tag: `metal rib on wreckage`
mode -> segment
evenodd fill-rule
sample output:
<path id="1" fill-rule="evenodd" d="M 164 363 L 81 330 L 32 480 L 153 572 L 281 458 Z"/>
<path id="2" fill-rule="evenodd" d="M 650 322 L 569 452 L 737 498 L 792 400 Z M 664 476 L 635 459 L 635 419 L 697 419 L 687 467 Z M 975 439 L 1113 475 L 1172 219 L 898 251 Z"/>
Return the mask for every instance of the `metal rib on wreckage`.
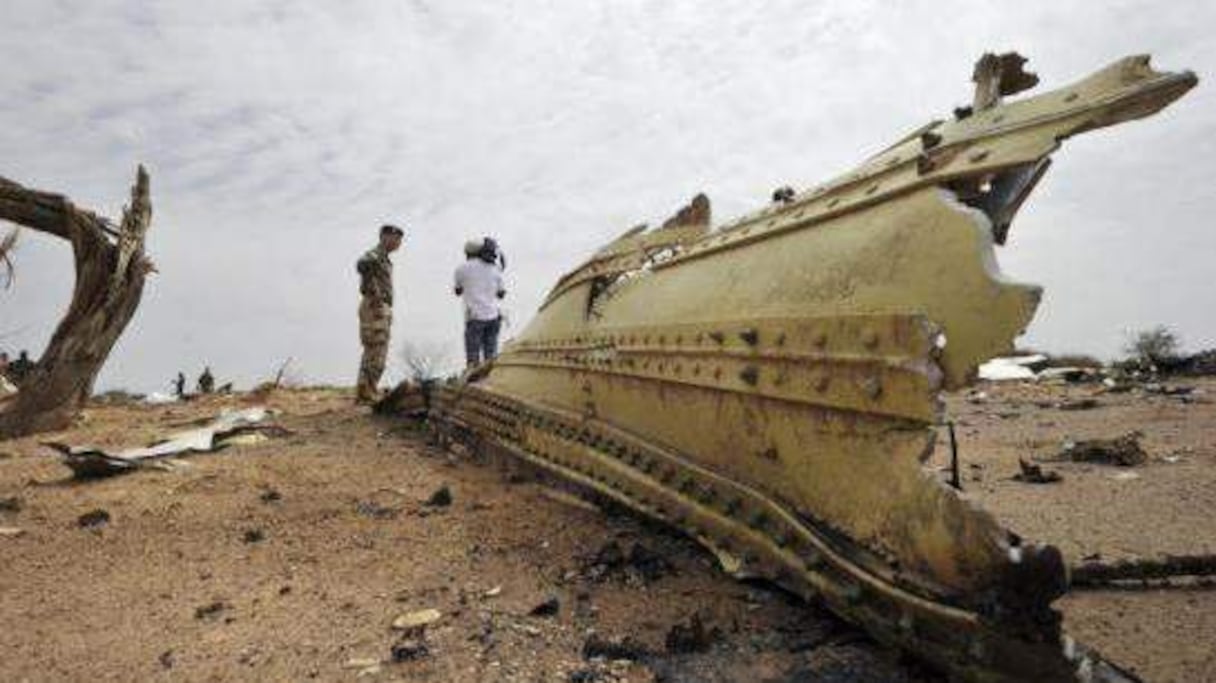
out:
<path id="1" fill-rule="evenodd" d="M 1193 73 L 1156 73 L 1145 56 L 1123 59 L 1069 87 L 1006 103 L 1001 98 L 1038 83 L 1012 54 L 980 60 L 974 106 L 953 121 L 932 123 L 867 161 L 856 171 L 710 232 L 709 202 L 701 195 L 658 230 L 631 229 L 560 280 L 532 322 L 477 379 L 433 391 L 430 416 L 442 430 L 507 453 L 681 528 L 717 552 L 727 570 L 766 576 L 825 605 L 876 636 L 966 680 L 1136 680 L 1063 635 L 1052 601 L 1068 590 L 1066 570 L 1057 548 L 1024 542 L 921 466 L 934 448 L 940 391 L 967 385 L 979 363 L 1008 349 L 1033 316 L 1040 288 L 1003 279 L 996 265 L 993 246 L 1003 242 L 1013 214 L 1045 170 L 1060 141 L 1077 133 L 1153 114 L 1197 83 Z"/>

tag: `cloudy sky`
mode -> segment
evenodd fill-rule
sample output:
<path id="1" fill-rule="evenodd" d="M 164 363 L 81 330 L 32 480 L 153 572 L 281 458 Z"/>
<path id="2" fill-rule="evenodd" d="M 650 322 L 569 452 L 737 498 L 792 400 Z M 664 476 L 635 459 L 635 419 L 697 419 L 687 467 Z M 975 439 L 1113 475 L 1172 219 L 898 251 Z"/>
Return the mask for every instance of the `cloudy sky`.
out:
<path id="1" fill-rule="evenodd" d="M 268 376 L 289 356 L 298 380 L 352 384 L 358 355 L 354 261 L 385 220 L 408 225 L 407 245 L 396 257 L 398 305 L 393 348 L 408 340 L 459 357 L 460 311 L 448 284 L 466 237 L 496 234 L 509 254 L 510 312 L 518 329 L 557 276 L 625 227 L 662 218 L 697 191 L 707 191 L 720 221 L 761 206 L 776 185 L 804 187 L 837 174 L 903 134 L 969 100 L 971 65 L 984 50 L 1020 50 L 1048 88 L 1062 85 L 1127 54 L 1151 52 L 1159 69 L 1193 68 L 1201 87 L 1153 119 L 1073 138 L 1022 213 L 1000 258 L 1008 275 L 1046 286 L 1045 301 L 1024 343 L 1051 350 L 1116 355 L 1130 330 L 1162 323 L 1176 328 L 1190 348 L 1216 346 L 1216 231 L 1211 228 L 1216 202 L 1216 89 L 1203 79 L 1216 72 L 1216 5 L 1198 0 L 986 3 L 949 0 L 892 2 L 776 0 L 557 2 L 211 0 L 206 3 L 130 0 L 5 0 L 0 30 L 0 176 L 69 195 L 78 203 L 117 216 L 138 162 L 151 168 L 155 216 L 148 249 L 161 270 L 101 378 L 101 388 L 163 389 L 179 367 L 192 375 L 209 362 L 219 377 L 245 384 Z M 0 347 L 41 349 L 71 296 L 70 247 L 26 231 L 19 246 L 17 282 L 0 296 Z M 394 349 L 389 379 L 403 373 Z"/>

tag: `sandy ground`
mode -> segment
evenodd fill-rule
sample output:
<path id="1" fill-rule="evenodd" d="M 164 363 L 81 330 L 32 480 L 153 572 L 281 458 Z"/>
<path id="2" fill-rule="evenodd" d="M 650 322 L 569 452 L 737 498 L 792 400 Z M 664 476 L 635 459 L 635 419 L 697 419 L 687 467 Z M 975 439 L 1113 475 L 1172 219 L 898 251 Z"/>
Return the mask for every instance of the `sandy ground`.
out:
<path id="1" fill-rule="evenodd" d="M 1141 391 L 1108 394 L 1100 385 L 1047 385 L 1016 382 L 987 384 L 948 399 L 948 413 L 955 421 L 964 491 L 1025 539 L 1056 544 L 1073 564 L 1095 555 L 1107 562 L 1172 555 L 1216 554 L 1216 379 L 1174 380 L 1167 384 L 1195 389 L 1187 396 L 1169 396 Z M 1060 601 L 1068 633 L 1151 681 L 1216 681 L 1216 591 L 1208 585 L 1151 590 L 1077 590 Z M 1114 437 L 1133 430 L 1140 431 L 1149 462 L 1132 468 L 1056 461 L 1066 440 Z M 1063 480 L 1054 484 L 1029 484 L 1013 480 L 1021 457 L 1061 474 Z M 949 444 L 942 435 L 934 461 L 943 466 L 948 463 Z M 1069 410 L 1088 398 L 1097 403 L 1091 409 Z"/>
<path id="2" fill-rule="evenodd" d="M 165 680 L 658 681 L 933 680 L 829 615 L 768 587 L 741 584 L 724 576 L 705 552 L 684 539 L 625 514 L 612 514 L 570 502 L 539 485 L 435 451 L 418 435 L 353 407 L 347 393 L 281 391 L 271 402 L 293 434 L 277 441 L 188 458 L 189 468 L 171 472 L 147 472 L 77 484 L 37 441 L 58 440 L 104 446 L 137 444 L 226 405 L 219 399 L 170 407 L 94 408 L 83 425 L 69 432 L 0 443 L 0 497 L 18 496 L 21 510 L 0 513 L 0 526 L 24 530 L 18 537 L 0 537 L 0 680 Z M 393 649 L 414 639 L 392 629 L 394 619 L 427 608 L 443 615 L 424 632 L 429 655 L 394 664 Z M 698 614 L 707 637 L 667 645 L 673 626 L 690 626 Z M 596 639 L 642 652 L 583 656 Z M 99 529 L 80 528 L 79 517 L 101 508 L 111 520 Z M 445 507 L 424 504 L 441 487 L 448 486 L 454 501 Z M 530 611 L 556 597 L 556 615 L 530 615 Z M 626 561 L 611 559 L 615 547 Z"/>
<path id="3" fill-rule="evenodd" d="M 436 450 L 400 422 L 372 418 L 342 391 L 281 391 L 269 401 L 292 436 L 187 459 L 185 468 L 75 484 L 39 440 L 117 447 L 140 444 L 196 419 L 242 403 L 219 398 L 173 406 L 96 407 L 70 432 L 0 443 L 0 502 L 15 496 L 17 510 L 0 510 L 0 527 L 21 530 L 21 535 L 0 537 L 0 680 L 170 680 L 651 681 L 896 681 L 934 679 L 829 615 L 764 585 L 739 584 L 720 573 L 710 556 L 688 541 L 630 516 L 571 502 L 537 484 Z M 957 426 L 965 490 L 1024 537 L 1058 544 L 1073 561 L 1098 552 L 1103 559 L 1216 552 L 1216 382 L 1203 380 L 1189 399 L 1141 394 L 1101 394 L 1092 410 L 1059 410 L 1057 404 L 1095 394 L 1092 386 L 991 385 L 949 399 L 948 409 Z M 1069 632 L 1152 681 L 1216 681 L 1216 590 L 1078 591 L 1061 601 Z M 1049 457 L 1067 437 L 1109 436 L 1140 428 L 1151 462 L 1135 468 L 1044 462 L 1065 478 L 1059 484 L 1035 485 L 1012 481 L 1019 457 Z M 427 608 L 442 613 L 420 639 L 391 628 L 397 618 Z M 697 615 L 706 637 L 668 641 Z M 97 509 L 110 513 L 108 524 L 82 529 L 79 518 Z M 452 505 L 436 507 L 425 502 L 444 485 L 452 492 Z M 623 647 L 597 658 L 586 650 L 605 642 Z M 530 614 L 535 608 L 555 598 L 556 614 Z M 429 654 L 409 659 L 419 641 Z"/>

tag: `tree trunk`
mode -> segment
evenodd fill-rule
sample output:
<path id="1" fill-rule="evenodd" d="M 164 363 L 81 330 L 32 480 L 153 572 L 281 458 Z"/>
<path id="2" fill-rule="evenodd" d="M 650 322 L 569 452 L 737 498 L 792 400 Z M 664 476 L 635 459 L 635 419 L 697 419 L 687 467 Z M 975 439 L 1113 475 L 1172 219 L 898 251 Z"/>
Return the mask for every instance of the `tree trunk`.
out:
<path id="1" fill-rule="evenodd" d="M 148 173 L 140 165 L 129 203 L 117 228 L 95 213 L 76 207 L 63 196 L 26 188 L 0 177 L 0 218 L 71 241 L 73 247 L 76 277 L 71 304 L 44 353 L 22 383 L 19 393 L 0 411 L 0 439 L 65 428 L 90 397 L 97 374 L 137 308 L 146 276 L 154 268 L 144 254 L 144 242 L 151 218 Z"/>

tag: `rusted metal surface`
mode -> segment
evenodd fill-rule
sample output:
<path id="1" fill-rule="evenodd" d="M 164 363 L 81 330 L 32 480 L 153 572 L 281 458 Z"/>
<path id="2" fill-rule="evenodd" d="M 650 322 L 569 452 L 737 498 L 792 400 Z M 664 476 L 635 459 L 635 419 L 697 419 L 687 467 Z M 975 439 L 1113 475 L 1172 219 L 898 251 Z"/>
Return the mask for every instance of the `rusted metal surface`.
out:
<path id="1" fill-rule="evenodd" d="M 994 245 L 1002 242 L 1017 208 L 1047 168 L 1048 157 L 1068 135 L 1154 113 L 1197 83 L 1194 75 L 1154 73 L 1143 56 L 1125 59 L 1068 88 L 1012 102 L 999 100 L 1031 83 L 1018 58 L 1004 56 L 984 68 L 996 73 L 985 108 L 951 123 L 931 123 L 842 177 L 710 232 L 708 200 L 701 196 L 657 231 L 631 230 L 560 280 L 531 324 L 476 381 L 434 389 L 429 413 L 442 430 L 519 458 L 679 527 L 715 550 L 729 571 L 766 576 L 825 604 L 875 635 L 967 680 L 1135 680 L 1068 640 L 1050 603 L 1067 589 L 1066 570 L 1057 549 L 1023 542 L 921 465 L 935 447 L 931 426 L 940 419 L 939 392 L 969 383 L 979 363 L 1008 349 L 1035 313 L 1039 288 L 1007 281 L 996 266 Z"/>

